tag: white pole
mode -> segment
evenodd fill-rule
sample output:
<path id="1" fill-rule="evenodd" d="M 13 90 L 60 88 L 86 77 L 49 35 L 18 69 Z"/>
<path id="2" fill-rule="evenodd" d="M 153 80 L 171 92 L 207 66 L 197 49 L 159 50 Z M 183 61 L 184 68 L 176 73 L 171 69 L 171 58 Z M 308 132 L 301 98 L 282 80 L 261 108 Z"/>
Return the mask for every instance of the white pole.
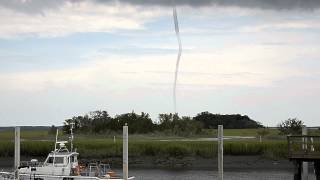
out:
<path id="1" fill-rule="evenodd" d="M 75 123 L 76 122 L 71 122 L 70 125 L 70 136 L 71 134 L 70 138 L 71 150 L 72 153 L 73 149 L 73 138 L 74 140 L 73 130 Z"/>
<path id="2" fill-rule="evenodd" d="M 123 125 L 123 178 L 124 180 L 128 180 L 128 128 L 127 123 L 124 127 Z"/>
<path id="3" fill-rule="evenodd" d="M 54 149 L 53 162 L 52 174 L 54 174 L 54 170 L 55 162 L 56 154 L 57 146 L 58 134 L 59 130 L 58 132 L 58 127 L 56 130 L 56 136 Z"/>
<path id="4" fill-rule="evenodd" d="M 218 125 L 218 178 L 219 180 L 223 180 L 223 125 Z"/>
<path id="5" fill-rule="evenodd" d="M 20 127 L 16 126 L 15 129 L 15 156 L 14 154 L 15 158 L 13 159 L 15 159 L 14 163 L 15 175 L 16 179 L 19 180 L 19 172 L 18 168 L 20 165 Z"/>
<path id="6" fill-rule="evenodd" d="M 308 162 L 303 162 L 302 167 L 302 180 L 308 180 Z M 303 138 L 303 149 L 306 150 L 308 149 L 307 144 L 308 139 L 307 138 Z M 302 129 L 302 135 L 308 135 L 308 130 L 306 126 L 303 126 Z"/>

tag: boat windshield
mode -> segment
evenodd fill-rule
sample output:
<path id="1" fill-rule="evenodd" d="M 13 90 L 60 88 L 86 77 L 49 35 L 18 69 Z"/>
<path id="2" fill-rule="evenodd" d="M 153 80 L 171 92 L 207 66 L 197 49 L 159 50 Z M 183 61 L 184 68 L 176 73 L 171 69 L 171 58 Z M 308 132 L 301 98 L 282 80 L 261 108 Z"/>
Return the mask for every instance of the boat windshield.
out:
<path id="1" fill-rule="evenodd" d="M 49 163 L 53 163 L 54 159 L 55 159 L 55 162 L 54 163 L 57 164 L 63 164 L 64 162 L 64 157 L 54 157 L 56 158 L 52 157 L 49 157 L 48 161 L 46 162 Z"/>

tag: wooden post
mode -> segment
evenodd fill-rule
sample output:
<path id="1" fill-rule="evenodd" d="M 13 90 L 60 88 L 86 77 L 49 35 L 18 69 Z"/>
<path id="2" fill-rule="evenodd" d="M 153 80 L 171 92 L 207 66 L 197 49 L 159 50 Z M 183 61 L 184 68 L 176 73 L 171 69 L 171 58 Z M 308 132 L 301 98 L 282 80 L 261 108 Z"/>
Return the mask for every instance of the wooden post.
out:
<path id="1" fill-rule="evenodd" d="M 295 160 L 294 163 L 294 180 L 301 180 L 302 175 L 301 172 L 302 166 L 302 162 L 298 160 Z"/>
<path id="2" fill-rule="evenodd" d="M 219 180 L 223 180 L 223 125 L 218 125 L 218 178 Z"/>
<path id="3" fill-rule="evenodd" d="M 314 160 L 314 166 L 315 172 L 316 180 L 320 180 L 320 160 L 316 160 L 315 162 Z"/>
<path id="4" fill-rule="evenodd" d="M 123 178 L 124 180 L 128 180 L 128 128 L 127 123 L 124 127 L 123 125 Z"/>
<path id="5" fill-rule="evenodd" d="M 17 180 L 19 180 L 19 171 L 18 169 L 20 165 L 20 127 L 16 126 L 15 129 L 15 147 L 14 162 L 15 176 Z"/>
<path id="6" fill-rule="evenodd" d="M 303 162 L 302 165 L 302 180 L 308 180 L 308 162 Z M 307 138 L 303 138 L 303 149 L 304 151 L 308 151 L 307 143 L 308 139 Z M 302 135 L 308 135 L 308 130 L 306 126 L 303 126 L 302 129 Z"/>

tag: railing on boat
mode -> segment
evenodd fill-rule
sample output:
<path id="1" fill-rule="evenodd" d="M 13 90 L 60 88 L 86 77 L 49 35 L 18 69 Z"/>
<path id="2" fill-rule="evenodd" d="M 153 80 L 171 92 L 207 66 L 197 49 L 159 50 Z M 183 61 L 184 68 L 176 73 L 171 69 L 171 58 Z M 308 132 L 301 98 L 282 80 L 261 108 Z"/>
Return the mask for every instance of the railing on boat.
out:
<path id="1" fill-rule="evenodd" d="M 109 164 L 97 163 L 90 163 L 86 168 L 82 170 L 80 174 L 84 176 L 89 176 L 94 177 L 92 176 L 98 177 L 105 176 L 111 169 Z"/>
<path id="2" fill-rule="evenodd" d="M 27 167 L 25 166 L 34 167 L 39 167 L 44 165 L 44 162 L 37 162 L 25 161 L 21 161 L 20 163 L 20 167 Z"/>
<path id="3" fill-rule="evenodd" d="M 0 170 L 0 179 L 3 180 L 14 180 L 15 178 L 14 173 L 2 172 Z"/>

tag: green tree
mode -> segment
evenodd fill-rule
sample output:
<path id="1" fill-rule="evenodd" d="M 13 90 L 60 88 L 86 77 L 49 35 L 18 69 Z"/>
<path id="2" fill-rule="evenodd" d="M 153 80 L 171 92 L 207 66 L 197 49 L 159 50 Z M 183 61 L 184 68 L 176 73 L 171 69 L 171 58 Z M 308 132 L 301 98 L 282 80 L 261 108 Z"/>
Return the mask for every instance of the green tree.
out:
<path id="1" fill-rule="evenodd" d="M 196 115 L 193 119 L 203 124 L 204 128 L 209 129 L 213 129 L 211 128 L 217 129 L 218 125 L 223 125 L 225 129 L 237 129 L 252 128 L 256 128 L 263 127 L 260 123 L 255 121 L 251 119 L 247 116 L 245 115 L 235 114 L 227 115 L 213 114 L 209 112 L 205 111 L 207 112 L 202 112 Z"/>
<path id="2" fill-rule="evenodd" d="M 302 132 L 302 128 L 304 124 L 303 121 L 300 120 L 296 118 L 291 119 L 289 118 L 289 119 L 284 121 L 280 123 L 279 122 L 278 128 L 280 132 L 280 134 L 290 135 L 290 134 L 292 135 L 297 134 L 301 134 Z"/>
<path id="3" fill-rule="evenodd" d="M 159 114 L 159 119 L 160 123 L 158 126 L 160 131 L 165 132 L 166 134 L 182 136 L 188 136 L 200 133 L 202 128 L 202 124 L 199 122 L 194 120 L 190 117 L 184 116 L 180 118 L 178 115 L 179 114 L 175 114 L 169 113 L 171 114 Z"/>
<path id="4" fill-rule="evenodd" d="M 89 113 L 89 116 L 91 120 L 91 124 L 92 130 L 94 133 L 102 133 L 106 132 L 107 129 L 109 129 L 109 124 L 112 119 L 109 115 L 107 111 L 94 111 Z"/>
<path id="5" fill-rule="evenodd" d="M 48 134 L 55 135 L 57 130 L 57 126 L 56 128 L 53 124 L 49 129 Z"/>
<path id="6" fill-rule="evenodd" d="M 149 114 L 142 112 L 141 115 L 139 115 L 133 112 L 129 113 L 127 113 L 119 115 L 116 116 L 115 119 L 116 126 L 118 130 L 121 130 L 123 125 L 127 124 L 130 128 L 129 129 L 129 133 L 140 133 L 140 134 L 152 132 L 154 129 L 154 125 L 149 115 Z"/>
<path id="7" fill-rule="evenodd" d="M 257 135 L 262 137 L 262 138 L 268 135 L 269 133 L 270 135 L 270 130 L 266 127 L 262 128 L 259 128 L 257 131 Z"/>

